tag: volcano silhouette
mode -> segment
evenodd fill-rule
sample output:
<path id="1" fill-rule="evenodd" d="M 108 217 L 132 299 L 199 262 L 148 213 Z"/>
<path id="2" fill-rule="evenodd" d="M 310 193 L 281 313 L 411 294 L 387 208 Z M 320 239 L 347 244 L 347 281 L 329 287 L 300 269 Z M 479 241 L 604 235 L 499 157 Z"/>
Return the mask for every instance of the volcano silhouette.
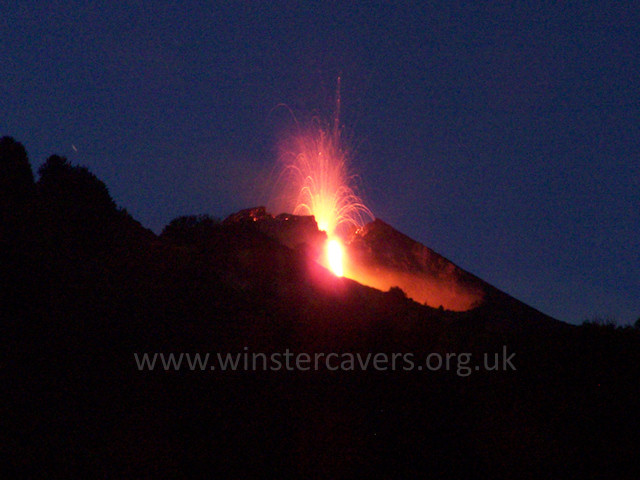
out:
<path id="1" fill-rule="evenodd" d="M 410 298 L 417 302 L 431 307 L 462 312 L 489 305 L 519 310 L 533 316 L 548 317 L 461 268 L 448 259 L 397 230 L 379 218 L 353 231 L 345 239 L 346 256 L 344 269 L 346 277 L 364 285 L 385 291 L 395 287 L 399 288 Z M 226 224 L 251 222 L 261 231 L 283 245 L 293 249 L 306 248 L 310 257 L 319 258 L 322 253 L 323 245 L 327 237 L 325 232 L 320 231 L 313 216 L 301 216 L 289 214 L 272 215 L 263 206 L 243 210 L 225 219 Z"/>

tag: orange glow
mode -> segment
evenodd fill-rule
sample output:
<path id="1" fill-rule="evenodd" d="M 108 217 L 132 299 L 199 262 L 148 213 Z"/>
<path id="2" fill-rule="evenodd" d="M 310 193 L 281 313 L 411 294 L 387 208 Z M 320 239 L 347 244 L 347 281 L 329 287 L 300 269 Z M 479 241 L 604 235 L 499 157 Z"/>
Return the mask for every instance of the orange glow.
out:
<path id="1" fill-rule="evenodd" d="M 324 124 L 316 117 L 309 123 L 303 126 L 296 122 L 296 132 L 284 139 L 280 146 L 279 161 L 281 165 L 280 173 L 277 181 L 279 210 L 293 213 L 295 215 L 309 215 L 314 217 L 319 230 L 327 234 L 327 241 L 321 254 L 316 260 L 336 275 L 340 277 L 344 275 L 343 263 L 347 261 L 344 241 L 358 228 L 374 218 L 372 213 L 363 203 L 357 192 L 358 177 L 352 174 L 349 165 L 350 159 L 341 137 L 341 127 L 339 121 L 341 101 L 340 94 L 340 78 L 338 78 L 336 97 L 336 107 L 332 124 Z"/>
<path id="2" fill-rule="evenodd" d="M 347 156 L 340 144 L 340 137 L 337 129 L 327 130 L 317 125 L 305 133 L 289 139 L 281 158 L 285 166 L 280 178 L 286 186 L 285 196 L 295 215 L 313 215 L 320 231 L 326 232 L 328 240 L 318 261 L 339 278 L 345 275 L 343 264 L 346 260 L 346 253 L 343 243 L 353 229 L 361 226 L 374 217 L 356 193 L 356 177 L 349 173 Z"/>
<path id="3" fill-rule="evenodd" d="M 344 273 L 343 268 L 343 262 L 344 250 L 342 245 L 339 240 L 334 238 L 327 240 L 326 245 L 326 259 L 328 267 L 337 277 L 342 277 Z"/>
<path id="4" fill-rule="evenodd" d="M 293 138 L 282 156 L 285 164 L 284 179 L 292 192 L 288 195 L 293 205 L 293 215 L 314 215 L 320 231 L 325 231 L 330 237 L 350 226 L 361 226 L 373 216 L 354 191 L 355 176 L 349 174 L 346 155 L 340 145 L 339 136 L 336 132 L 330 133 L 319 127 L 314 130 Z"/>
<path id="5" fill-rule="evenodd" d="M 309 246 L 305 251 L 313 255 L 314 265 L 325 267 L 309 270 L 322 273 L 318 278 L 330 279 L 332 284 L 348 285 L 348 282 L 336 282 L 329 272 L 338 277 L 344 277 L 383 291 L 398 286 L 409 297 L 418 302 L 451 310 L 462 311 L 473 308 L 482 302 L 484 291 L 478 280 L 461 274 L 455 265 L 421 245 L 396 232 L 391 232 L 390 240 L 403 237 L 387 246 L 385 230 L 379 235 L 374 234 L 370 245 L 364 237 L 367 223 L 375 217 L 364 204 L 357 191 L 358 176 L 353 175 L 349 165 L 350 158 L 341 137 L 341 127 L 339 123 L 340 103 L 339 78 L 335 114 L 332 125 L 320 122 L 317 117 L 311 122 L 302 126 L 296 121 L 294 131 L 280 142 L 279 163 L 275 171 L 277 178 L 273 183 L 272 210 L 303 216 L 313 216 L 319 230 L 326 233 L 326 240 L 312 227 L 300 231 L 300 237 L 289 243 Z"/>

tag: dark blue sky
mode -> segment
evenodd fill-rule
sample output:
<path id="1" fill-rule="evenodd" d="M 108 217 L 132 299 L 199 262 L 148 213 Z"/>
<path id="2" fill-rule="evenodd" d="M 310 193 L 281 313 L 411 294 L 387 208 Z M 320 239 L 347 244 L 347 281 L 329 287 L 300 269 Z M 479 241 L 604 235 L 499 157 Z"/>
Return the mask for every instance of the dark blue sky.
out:
<path id="1" fill-rule="evenodd" d="M 533 2 L 486 6 L 481 1 L 355 6 L 332 2 L 237 3 L 236 7 L 221 7 L 213 2 L 67 2 L 18 2 L 2 9 L 0 24 L 0 133 L 24 142 L 35 170 L 52 152 L 66 156 L 74 163 L 86 165 L 107 184 L 114 199 L 155 232 L 177 215 L 206 212 L 220 217 L 262 201 L 265 186 L 254 188 L 274 166 L 284 103 L 299 116 L 331 114 L 336 77 L 342 72 L 343 122 L 366 201 L 377 216 L 503 290 L 555 317 L 575 323 L 597 315 L 614 317 L 623 324 L 640 317 L 640 9 L 626 2 Z"/>

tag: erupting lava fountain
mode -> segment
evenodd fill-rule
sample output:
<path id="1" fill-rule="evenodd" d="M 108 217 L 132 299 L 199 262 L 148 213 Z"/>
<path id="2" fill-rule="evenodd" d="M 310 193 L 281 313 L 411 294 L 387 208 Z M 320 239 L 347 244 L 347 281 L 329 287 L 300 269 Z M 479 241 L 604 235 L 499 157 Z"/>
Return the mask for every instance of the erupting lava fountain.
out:
<path id="1" fill-rule="evenodd" d="M 287 200 L 295 215 L 314 215 L 319 229 L 326 232 L 328 237 L 325 249 L 325 257 L 320 261 L 337 276 L 343 276 L 344 239 L 351 229 L 360 227 L 373 218 L 373 214 L 362 202 L 356 191 L 356 176 L 350 173 L 347 155 L 341 143 L 339 120 L 340 99 L 338 79 L 337 105 L 333 128 L 324 128 L 316 122 L 309 128 L 285 142 L 280 158 L 284 168 L 281 176 L 289 190 Z"/>

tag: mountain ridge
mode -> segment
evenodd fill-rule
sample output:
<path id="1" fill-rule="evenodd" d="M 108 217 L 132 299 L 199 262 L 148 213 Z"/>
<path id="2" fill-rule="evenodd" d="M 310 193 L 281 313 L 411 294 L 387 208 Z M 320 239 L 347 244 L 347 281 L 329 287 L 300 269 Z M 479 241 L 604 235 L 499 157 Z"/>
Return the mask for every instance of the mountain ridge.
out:
<path id="1" fill-rule="evenodd" d="M 521 313 L 528 312 L 526 317 L 557 321 L 458 266 L 450 260 L 398 230 L 381 219 L 377 218 L 359 228 L 354 228 L 344 243 L 346 253 L 345 266 L 345 276 L 361 284 L 383 291 L 398 287 L 410 298 L 417 302 L 431 307 L 463 312 L 484 306 L 504 310 L 514 309 Z M 271 238 L 292 249 L 306 248 L 310 257 L 318 259 L 322 255 L 323 245 L 327 238 L 326 233 L 319 230 L 313 216 L 302 216 L 285 213 L 274 216 L 263 206 L 244 209 L 230 215 L 223 221 L 224 226 L 236 223 L 251 224 Z"/>

